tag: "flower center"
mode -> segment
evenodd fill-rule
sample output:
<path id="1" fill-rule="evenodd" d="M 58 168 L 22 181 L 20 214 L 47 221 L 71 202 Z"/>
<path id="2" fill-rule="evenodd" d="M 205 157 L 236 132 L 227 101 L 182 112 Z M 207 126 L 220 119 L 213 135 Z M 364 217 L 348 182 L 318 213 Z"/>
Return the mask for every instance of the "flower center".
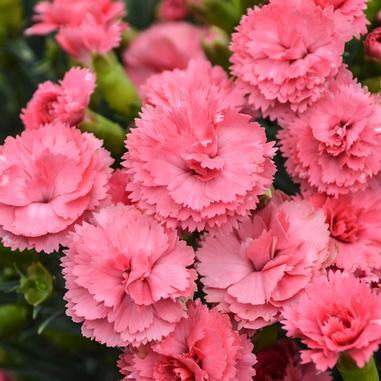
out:
<path id="1" fill-rule="evenodd" d="M 217 156 L 213 157 L 202 153 L 197 153 L 193 154 L 187 154 L 183 156 L 186 165 L 191 174 L 196 177 L 200 180 L 206 182 L 211 180 L 218 176 L 223 168 L 225 163 L 223 159 Z"/>
<path id="2" fill-rule="evenodd" d="M 346 243 L 353 243 L 358 241 L 362 229 L 359 225 L 357 216 L 349 212 L 343 211 L 342 213 L 338 213 L 331 217 L 330 221 L 328 221 L 330 226 L 330 230 L 331 236 L 340 241 Z"/>

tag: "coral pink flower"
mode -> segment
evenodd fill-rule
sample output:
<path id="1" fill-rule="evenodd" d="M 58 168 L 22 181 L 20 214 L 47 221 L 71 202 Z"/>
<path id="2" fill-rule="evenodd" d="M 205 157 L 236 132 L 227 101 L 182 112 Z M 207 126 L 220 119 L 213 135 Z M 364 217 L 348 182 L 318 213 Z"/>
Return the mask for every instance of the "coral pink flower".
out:
<path id="1" fill-rule="evenodd" d="M 26 31 L 26 35 L 45 35 L 64 27 L 75 27 L 80 25 L 87 15 L 91 15 L 96 19 L 98 23 L 111 23 L 125 16 L 126 11 L 124 2 L 120 0 L 115 1 L 111 0 L 55 0 L 51 1 L 42 1 L 36 4 L 35 9 L 36 14 L 33 18 L 38 22 Z"/>
<path id="2" fill-rule="evenodd" d="M 321 7 L 322 9 L 330 7 L 334 7 L 336 18 L 336 24 L 339 31 L 345 40 L 346 41 L 350 41 L 354 35 L 358 39 L 361 34 L 365 34 L 367 31 L 366 27 L 369 23 L 366 17 L 365 12 L 367 5 L 367 0 L 314 0 L 315 4 Z"/>
<path id="3" fill-rule="evenodd" d="M 370 33 L 368 34 L 365 40 L 365 51 L 368 56 L 377 60 L 381 60 L 381 27 L 375 29 Z"/>
<path id="4" fill-rule="evenodd" d="M 162 0 L 158 10 L 158 15 L 161 20 L 170 21 L 176 21 L 183 20 L 186 16 L 188 12 L 186 4 L 186 0 Z"/>
<path id="5" fill-rule="evenodd" d="M 250 117 L 235 110 L 237 98 L 233 90 L 233 85 L 220 68 L 212 68 L 204 61 L 192 62 L 188 69 L 182 72 L 165 73 L 162 77 L 164 91 L 162 102 L 156 106 L 146 105 L 136 123 L 137 127 L 129 134 L 126 144 L 128 151 L 123 164 L 128 170 L 131 180 L 126 189 L 131 192 L 130 198 L 142 209 L 170 227 L 179 227 L 190 230 L 216 229 L 224 225 L 228 228 L 235 224 L 239 218 L 246 216 L 251 209 L 255 209 L 259 196 L 270 187 L 275 168 L 271 159 L 274 153 L 273 143 L 266 143 L 265 131 L 256 123 L 250 123 Z M 182 81 L 177 83 L 177 90 L 171 87 L 174 78 L 183 77 Z M 191 82 L 191 91 L 187 91 Z M 221 78 L 220 83 L 214 78 Z"/>
<path id="6" fill-rule="evenodd" d="M 92 224 L 85 223 L 81 226 L 77 225 L 68 250 L 62 261 L 67 291 L 65 298 L 67 302 L 67 313 L 76 322 L 83 322 L 82 331 L 85 336 L 96 340 L 109 346 L 125 346 L 130 344 L 136 346 L 155 340 L 160 340 L 174 329 L 177 322 L 186 315 L 183 305 L 177 299 L 192 297 L 195 287 L 196 272 L 186 268 L 194 263 L 194 251 L 178 238 L 175 231 L 168 231 L 150 217 L 145 216 L 132 206 L 117 204 L 103 209 L 94 215 Z"/>
<path id="7" fill-rule="evenodd" d="M 255 373 L 254 366 L 256 359 L 252 353 L 252 345 L 248 339 L 233 330 L 228 316 L 219 314 L 216 309 L 208 310 L 204 304 L 192 302 L 188 304 L 188 318 L 181 320 L 176 326 L 175 331 L 161 342 L 148 348 L 142 349 L 137 353 L 132 353 L 127 349 L 124 355 L 120 357 L 119 366 L 123 375 L 127 376 L 122 380 L 151 381 L 186 380 L 241 381 L 251 381 Z"/>
<path id="8" fill-rule="evenodd" d="M 341 65 L 344 43 L 340 36 L 335 31 L 335 21 L 329 9 L 323 11 L 310 0 L 273 0 L 271 3 L 260 8 L 256 7 L 243 17 L 237 31 L 233 35 L 231 48 L 233 52 L 231 60 L 233 64 L 232 71 L 239 79 L 241 86 L 248 92 L 250 102 L 262 111 L 265 116 L 277 117 L 278 107 L 282 111 L 283 106 L 291 107 L 293 111 L 304 111 L 310 105 L 319 99 L 325 91 L 327 86 L 327 80 L 334 76 Z"/>
<path id="9" fill-rule="evenodd" d="M 112 175 L 110 179 L 109 185 L 110 189 L 109 188 L 109 193 L 111 197 L 111 202 L 114 204 L 122 203 L 127 205 L 131 203 L 128 197 L 130 195 L 126 190 L 127 185 L 129 180 L 127 172 L 123 168 L 115 171 Z"/>
<path id="10" fill-rule="evenodd" d="M 366 284 L 362 283 L 350 274 L 338 272 L 330 272 L 328 276 L 322 276 L 316 279 L 307 287 L 304 295 L 299 299 L 298 303 L 286 307 L 283 312 L 284 318 L 283 324 L 289 336 L 301 338 L 303 343 L 309 348 L 301 352 L 303 363 L 314 362 L 318 370 L 323 371 L 334 366 L 339 358 L 340 353 L 346 352 L 356 363 L 359 368 L 363 367 L 377 349 L 381 341 L 381 295 L 374 294 Z"/>
<path id="11" fill-rule="evenodd" d="M 56 122 L 37 129 L 27 130 L 15 138 L 9 136 L 0 148 L 0 235 L 5 246 L 17 249 L 33 248 L 48 253 L 58 250 L 59 244 L 66 245 L 69 231 L 73 229 L 73 225 L 82 219 L 86 213 L 95 209 L 107 196 L 107 186 L 111 173 L 112 160 L 108 152 L 102 148 L 102 142 L 90 134 L 83 134 L 78 130 Z"/>
<path id="12" fill-rule="evenodd" d="M 361 88 L 357 83 L 337 85 L 328 92 L 324 98 L 310 108 L 307 112 L 296 118 L 279 135 L 282 153 L 287 157 L 286 168 L 296 181 L 304 182 L 321 192 L 336 196 L 365 189 L 370 181 L 381 170 L 381 155 L 380 151 L 381 143 L 381 108 L 376 101 L 366 90 Z"/>
<path id="13" fill-rule="evenodd" d="M 40 84 L 37 90 L 28 104 L 26 108 L 22 110 L 21 118 L 26 129 L 33 129 L 38 128 L 45 124 L 56 122 L 64 123 L 74 127 L 83 120 L 87 108 L 92 94 L 95 88 L 96 77 L 89 69 L 72 68 L 69 72 L 66 73 L 63 80 L 57 85 L 49 81 Z"/>
<path id="14" fill-rule="evenodd" d="M 300 364 L 300 356 L 298 347 L 292 340 L 281 340 L 257 354 L 256 374 L 255 381 L 331 381 L 332 377 L 326 372 L 318 372 L 313 364 Z"/>
<path id="15" fill-rule="evenodd" d="M 120 44 L 122 32 L 127 28 L 127 24 L 117 21 L 109 24 L 105 23 L 100 23 L 91 15 L 87 15 L 83 20 L 80 25 L 72 27 L 72 26 L 63 27 L 59 31 L 56 38 L 60 46 L 70 55 L 75 59 L 86 64 L 90 59 L 92 54 L 105 54 Z"/>
<path id="16" fill-rule="evenodd" d="M 186 68 L 190 60 L 196 58 L 205 57 L 201 46 L 202 30 L 198 27 L 186 22 L 165 22 L 167 23 L 156 24 L 139 34 L 124 53 L 124 60 L 127 73 L 136 86 L 140 88 L 152 74 L 158 74 L 165 70 L 182 69 Z"/>
<path id="17" fill-rule="evenodd" d="M 326 216 L 326 221 L 329 225 L 330 234 L 333 242 L 337 249 L 337 254 L 335 262 L 338 267 L 347 271 L 353 271 L 357 269 L 366 270 L 374 268 L 381 268 L 381 223 L 380 219 L 381 211 L 381 196 L 379 191 L 369 190 L 361 192 L 353 193 L 335 198 L 319 194 L 315 194 L 308 199 L 314 206 L 323 210 Z"/>
<path id="18" fill-rule="evenodd" d="M 217 303 L 220 311 L 233 313 L 235 318 L 239 323 L 239 328 L 257 329 L 272 324 L 278 320 L 283 306 L 295 300 L 328 258 L 329 235 L 322 211 L 315 211 L 307 201 L 282 201 L 281 194 L 276 194 L 270 203 L 251 218 L 243 222 L 230 234 L 219 233 L 207 236 L 203 239 L 202 246 L 197 253 L 197 269 L 202 278 L 207 302 Z"/>

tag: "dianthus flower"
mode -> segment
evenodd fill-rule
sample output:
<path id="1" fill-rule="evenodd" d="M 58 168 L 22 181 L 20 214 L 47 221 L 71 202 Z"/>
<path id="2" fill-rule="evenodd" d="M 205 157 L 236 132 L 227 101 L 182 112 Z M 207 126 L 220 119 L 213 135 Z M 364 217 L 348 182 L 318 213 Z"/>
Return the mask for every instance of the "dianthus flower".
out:
<path id="1" fill-rule="evenodd" d="M 148 105 L 144 107 L 140 117 L 136 122 L 137 128 L 133 129 L 127 139 L 128 152 L 125 156 L 124 166 L 127 167 L 131 180 L 126 189 L 131 192 L 130 198 L 141 209 L 154 216 L 169 227 L 179 227 L 193 231 L 211 230 L 223 226 L 230 227 L 256 207 L 258 196 L 265 192 L 271 185 L 275 168 L 271 159 L 274 153 L 273 143 L 266 143 L 265 131 L 256 123 L 251 123 L 249 116 L 239 113 L 236 109 L 236 96 L 232 90 L 233 86 L 220 68 L 213 68 L 204 61 L 192 62 L 187 70 L 168 73 L 162 76 L 162 86 L 167 88 L 163 93 L 162 103 L 156 106 Z M 171 94 L 172 78 L 183 77 L 182 81 L 177 83 L 178 90 L 173 89 L 174 98 Z M 188 91 L 188 83 L 193 83 L 192 91 Z M 221 78 L 220 84 L 212 79 L 216 77 Z"/>
<path id="2" fill-rule="evenodd" d="M 367 284 L 361 282 L 351 274 L 336 272 L 329 272 L 328 277 L 325 275 L 317 278 L 306 288 L 305 292 L 298 302 L 285 308 L 283 312 L 284 319 L 283 324 L 289 336 L 301 338 L 308 349 L 300 352 L 303 363 L 314 362 L 318 370 L 324 371 L 328 368 L 334 367 L 339 358 L 340 353 L 346 352 L 360 368 L 366 364 L 381 342 L 381 295 L 377 295 L 371 291 Z"/>
<path id="3" fill-rule="evenodd" d="M 67 244 L 68 232 L 73 229 L 73 225 L 82 219 L 86 213 L 92 211 L 107 197 L 108 183 L 111 173 L 112 160 L 108 152 L 102 148 L 102 141 L 87 133 L 82 134 L 79 130 L 59 123 L 54 123 L 35 129 L 27 130 L 15 138 L 9 136 L 0 148 L 0 235 L 4 245 L 16 249 L 32 248 L 49 253 L 58 250 L 59 244 Z"/>
<path id="4" fill-rule="evenodd" d="M 278 320 L 283 307 L 295 300 L 320 270 L 328 258 L 329 235 L 322 211 L 316 211 L 307 201 L 282 201 L 281 194 L 276 194 L 267 206 L 253 215 L 250 219 L 239 224 L 238 228 L 229 234 L 219 233 L 207 236 L 202 240 L 201 247 L 197 252 L 197 269 L 202 278 L 206 299 L 210 303 L 217 303 L 220 311 L 234 314 L 240 328 L 257 329 L 272 324 Z"/>
<path id="5" fill-rule="evenodd" d="M 279 133 L 281 150 L 287 159 L 286 168 L 296 181 L 304 183 L 320 192 L 335 196 L 365 189 L 371 179 L 375 177 L 381 170 L 381 155 L 380 151 L 381 141 L 381 107 L 370 94 L 356 83 L 344 84 L 334 85 L 326 94 L 324 98 L 314 105 L 305 113 L 293 119 L 286 128 Z"/>
<path id="6" fill-rule="evenodd" d="M 381 27 L 379 27 L 373 30 L 372 31 L 372 32 L 367 35 L 364 43 L 365 49 L 366 54 L 370 57 L 376 60 L 381 60 Z"/>
<path id="7" fill-rule="evenodd" d="M 106 24 L 111 23 L 125 16 L 126 12 L 124 2 L 120 0 L 115 1 L 111 0 L 54 0 L 52 1 L 42 1 L 36 4 L 35 9 L 36 14 L 33 19 L 38 22 L 25 31 L 27 35 L 45 35 L 64 27 L 78 27 L 89 14 L 100 24 Z"/>
<path id="8" fill-rule="evenodd" d="M 188 12 L 186 2 L 188 0 L 162 0 L 158 10 L 158 15 L 161 20 L 170 21 L 177 21 L 182 20 L 186 17 Z"/>
<path id="9" fill-rule="evenodd" d="M 296 344 L 290 340 L 281 340 L 257 354 L 257 362 L 255 366 L 256 372 L 255 381 L 331 381 L 332 377 L 326 372 L 318 372 L 313 364 L 301 364 L 299 350 Z"/>
<path id="10" fill-rule="evenodd" d="M 233 74 L 237 76 L 240 84 L 249 95 L 249 101 L 265 115 L 276 119 L 278 112 L 283 113 L 283 106 L 289 107 L 294 111 L 305 111 L 309 106 L 320 98 L 327 88 L 327 81 L 335 76 L 342 62 L 344 42 L 335 30 L 335 22 L 332 9 L 322 10 L 314 4 L 313 0 L 275 0 L 266 5 L 249 10 L 248 14 L 242 18 L 241 22 L 233 36 L 231 47 L 233 54 L 231 59 Z"/>
<path id="11" fill-rule="evenodd" d="M 134 207 L 119 204 L 104 208 L 93 216 L 93 222 L 76 226 L 75 232 L 71 236 L 71 243 L 62 262 L 67 291 L 65 295 L 68 315 L 76 322 L 82 323 L 82 332 L 84 336 L 94 339 L 109 346 L 126 346 L 130 344 L 134 346 L 161 339 L 175 329 L 176 323 L 186 316 L 186 311 L 179 299 L 192 297 L 195 287 L 196 271 L 186 268 L 194 263 L 194 251 L 178 238 L 175 231 L 166 230 L 152 218 L 144 215 Z"/>
<path id="12" fill-rule="evenodd" d="M 151 75 L 160 73 L 166 70 L 181 69 L 185 69 L 190 61 L 197 58 L 205 57 L 201 45 L 202 29 L 186 22 L 166 22 L 164 23 L 156 24 L 139 34 L 125 51 L 124 56 L 125 67 L 128 75 L 137 87 L 141 88 Z"/>
<path id="13" fill-rule="evenodd" d="M 48 81 L 40 84 L 26 108 L 22 110 L 21 117 L 26 129 L 35 129 L 40 127 L 45 124 L 56 122 L 60 122 L 71 126 L 75 126 L 83 120 L 87 108 L 92 94 L 95 88 L 96 77 L 90 70 L 77 68 L 73 68 L 65 74 L 64 78 L 58 85 Z"/>
<path id="14" fill-rule="evenodd" d="M 329 228 L 332 241 L 336 247 L 337 251 L 335 262 L 336 266 L 347 271 L 353 271 L 357 269 L 366 270 L 370 270 L 373 268 L 381 268 L 381 222 L 379 217 L 381 214 L 381 200 L 379 191 L 371 190 L 367 190 L 362 192 L 352 193 L 336 198 L 327 196 L 323 194 L 315 194 L 307 199 L 317 208 L 321 208 L 325 214 Z"/>
<path id="15" fill-rule="evenodd" d="M 232 329 L 231 323 L 227 315 L 220 314 L 216 309 L 208 310 L 206 306 L 199 303 L 188 303 L 188 318 L 181 320 L 171 334 L 160 343 L 153 345 L 149 348 L 140 349 L 138 353 L 132 353 L 127 349 L 118 362 L 122 374 L 126 376 L 123 380 L 150 381 L 190 380 L 238 381 L 251 381 L 255 373 L 254 366 L 256 359 L 252 353 L 252 345 L 246 336 L 240 335 Z"/>

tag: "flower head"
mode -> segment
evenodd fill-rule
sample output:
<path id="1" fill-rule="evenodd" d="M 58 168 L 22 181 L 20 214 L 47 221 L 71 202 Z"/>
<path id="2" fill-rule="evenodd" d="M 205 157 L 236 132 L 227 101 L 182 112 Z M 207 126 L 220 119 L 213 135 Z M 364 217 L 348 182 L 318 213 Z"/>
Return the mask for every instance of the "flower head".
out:
<path id="1" fill-rule="evenodd" d="M 301 364 L 299 350 L 296 344 L 290 340 L 281 340 L 257 354 L 256 374 L 255 381 L 331 381 L 332 377 L 326 372 L 318 372 L 313 364 Z"/>
<path id="2" fill-rule="evenodd" d="M 251 381 L 255 373 L 253 366 L 257 360 L 252 353 L 252 344 L 245 336 L 241 336 L 233 330 L 228 316 L 219 314 L 216 309 L 208 310 L 204 304 L 192 302 L 188 304 L 188 318 L 181 320 L 171 334 L 161 342 L 137 353 L 131 353 L 127 350 L 118 363 L 122 373 L 126 376 L 123 380 L 150 381 L 195 380 L 231 381 Z"/>
<path id="3" fill-rule="evenodd" d="M 377 349 L 381 341 L 381 295 L 374 294 L 366 284 L 361 282 L 352 275 L 339 272 L 331 273 L 317 278 L 306 288 L 306 292 L 296 303 L 285 308 L 283 312 L 284 319 L 283 324 L 289 336 L 301 338 L 303 343 L 309 348 L 302 351 L 301 356 L 304 363 L 313 362 L 319 370 L 323 371 L 334 366 L 338 360 L 340 353 L 346 352 L 356 363 L 359 368 L 363 367 Z"/>
<path id="4" fill-rule="evenodd" d="M 131 192 L 130 198 L 139 207 L 170 227 L 179 227 L 193 231 L 210 230 L 226 225 L 226 227 L 236 224 L 237 219 L 246 216 L 251 209 L 255 209 L 259 196 L 270 187 L 275 168 L 271 159 L 274 153 L 271 143 L 266 143 L 265 131 L 256 123 L 250 123 L 250 117 L 237 111 L 237 98 L 233 85 L 219 67 L 213 68 L 206 61 L 195 61 L 184 71 L 175 71 L 161 76 L 162 100 L 157 99 L 149 92 L 150 105 L 144 107 L 140 117 L 136 122 L 137 128 L 133 129 L 127 139 L 128 152 L 125 156 L 124 165 L 128 170 L 131 180 L 126 189 Z M 171 87 L 176 82 L 176 88 Z"/>
<path id="5" fill-rule="evenodd" d="M 197 252 L 197 269 L 202 278 L 207 302 L 218 303 L 218 308 L 223 312 L 233 313 L 241 328 L 256 329 L 272 324 L 278 320 L 283 307 L 296 299 L 322 267 L 329 255 L 328 248 L 329 236 L 323 213 L 315 210 L 305 201 L 283 201 L 281 194 L 276 194 L 267 207 L 254 214 L 252 218 L 239 224 L 238 228 L 229 234 L 219 233 L 205 237 L 202 242 L 202 246 Z"/>
<path id="6" fill-rule="evenodd" d="M 365 51 L 368 56 L 377 60 L 381 60 L 381 27 L 375 29 L 370 33 L 368 34 L 365 40 Z"/>
<path id="7" fill-rule="evenodd" d="M 67 302 L 67 313 L 76 322 L 82 322 L 82 334 L 110 346 L 125 346 L 130 344 L 134 346 L 161 339 L 173 330 L 175 326 L 186 314 L 183 306 L 178 299 L 192 297 L 195 287 L 196 272 L 187 268 L 192 265 L 194 258 L 193 250 L 177 237 L 176 232 L 167 230 L 150 217 L 144 215 L 132 206 L 119 204 L 104 208 L 99 212 L 94 214 L 92 224 L 85 223 L 77 227 L 71 237 L 71 243 L 62 262 L 67 291 L 65 298 Z"/>
<path id="8" fill-rule="evenodd" d="M 125 16 L 126 11 L 124 2 L 120 0 L 68 0 L 54 0 L 52 1 L 41 1 L 35 5 L 35 10 L 36 14 L 33 18 L 38 22 L 30 28 L 26 30 L 26 35 L 45 35 L 64 27 L 78 27 L 88 15 L 92 15 L 98 23 L 103 24 L 111 23 Z"/>
<path id="9" fill-rule="evenodd" d="M 250 10 L 247 15 L 243 17 L 237 31 L 233 36 L 231 48 L 233 52 L 231 60 L 233 64 L 232 71 L 238 78 L 241 85 L 249 95 L 250 102 L 262 111 L 265 116 L 277 117 L 278 112 L 283 113 L 283 106 L 290 107 L 294 111 L 305 111 L 307 107 L 318 100 L 327 89 L 327 80 L 333 77 L 337 72 L 341 64 L 344 45 L 342 38 L 335 32 L 335 21 L 329 9 L 323 11 L 310 0 L 275 0 L 266 5 Z"/>
<path id="10" fill-rule="evenodd" d="M 17 249 L 33 248 L 48 253 L 58 250 L 59 244 L 67 244 L 68 233 L 73 229 L 73 225 L 80 221 L 86 213 L 94 210 L 107 196 L 107 186 L 111 173 L 112 160 L 108 152 L 102 148 L 102 142 L 90 134 L 83 134 L 78 130 L 59 123 L 54 123 L 35 129 L 27 130 L 15 138 L 9 136 L 0 148 L 0 235 L 5 246 Z"/>
<path id="11" fill-rule="evenodd" d="M 40 84 L 26 108 L 22 110 L 21 118 L 26 129 L 35 129 L 40 127 L 45 124 L 56 122 L 60 122 L 71 126 L 75 126 L 83 120 L 87 108 L 92 94 L 95 88 L 95 75 L 88 69 L 73 68 L 66 73 L 63 80 L 57 85 L 49 81 Z"/>
<path id="12" fill-rule="evenodd" d="M 158 15 L 161 20 L 170 21 L 176 21 L 183 20 L 186 16 L 188 12 L 187 6 L 186 4 L 186 0 L 162 0 L 159 7 L 158 11 Z"/>
<path id="13" fill-rule="evenodd" d="M 151 75 L 160 73 L 166 70 L 181 69 L 185 69 L 190 61 L 190 60 L 205 57 L 201 46 L 202 30 L 198 27 L 186 22 L 164 22 L 166 23 L 155 24 L 138 35 L 124 53 L 124 61 L 127 73 L 136 86 L 140 88 L 144 85 L 146 81 Z"/>

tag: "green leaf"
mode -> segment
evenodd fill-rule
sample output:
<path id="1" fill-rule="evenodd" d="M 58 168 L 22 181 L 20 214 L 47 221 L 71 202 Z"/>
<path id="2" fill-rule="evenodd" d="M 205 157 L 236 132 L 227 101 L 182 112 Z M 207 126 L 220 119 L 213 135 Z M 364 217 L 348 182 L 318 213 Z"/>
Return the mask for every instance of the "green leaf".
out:
<path id="1" fill-rule="evenodd" d="M 25 326 L 27 319 L 28 311 L 26 307 L 22 305 L 16 304 L 9 304 L 0 306 L 0 339 L 11 336 L 17 333 Z"/>
<path id="2" fill-rule="evenodd" d="M 47 269 L 40 263 L 35 263 L 27 268 L 26 276 L 22 277 L 20 283 L 19 291 L 24 294 L 25 300 L 31 305 L 36 306 L 42 303 L 52 294 L 53 288 L 53 279 L 51 275 Z"/>

